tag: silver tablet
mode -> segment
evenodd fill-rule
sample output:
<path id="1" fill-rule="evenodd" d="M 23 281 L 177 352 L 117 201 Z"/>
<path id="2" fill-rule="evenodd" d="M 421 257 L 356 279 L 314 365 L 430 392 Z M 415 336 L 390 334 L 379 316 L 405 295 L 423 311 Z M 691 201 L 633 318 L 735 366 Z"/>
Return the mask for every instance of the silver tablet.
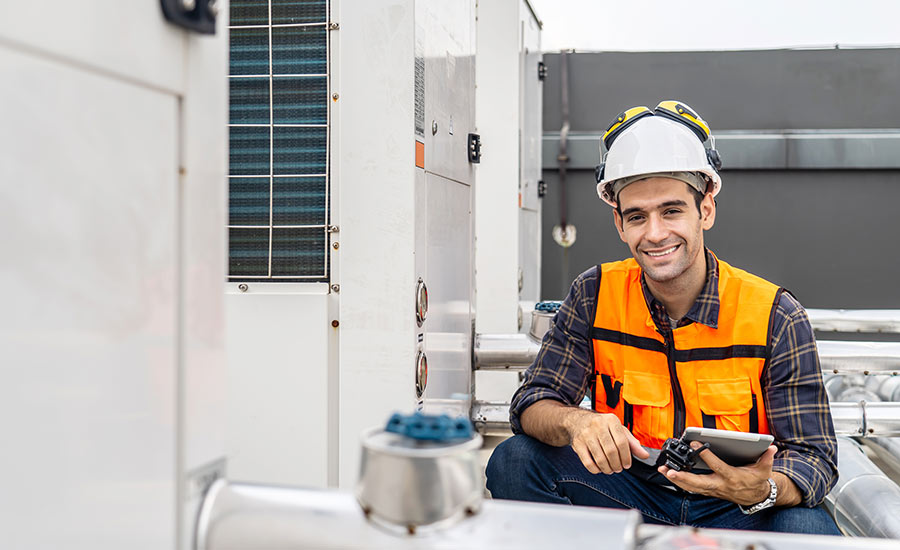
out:
<path id="1" fill-rule="evenodd" d="M 774 439 L 772 435 L 751 433 L 696 427 L 687 427 L 684 433 L 683 440 L 688 441 L 697 441 L 703 443 L 709 443 L 711 451 L 720 459 L 733 466 L 742 466 L 754 463 L 766 450 L 772 443 Z M 698 459 L 697 468 L 709 469 L 702 459 Z"/>

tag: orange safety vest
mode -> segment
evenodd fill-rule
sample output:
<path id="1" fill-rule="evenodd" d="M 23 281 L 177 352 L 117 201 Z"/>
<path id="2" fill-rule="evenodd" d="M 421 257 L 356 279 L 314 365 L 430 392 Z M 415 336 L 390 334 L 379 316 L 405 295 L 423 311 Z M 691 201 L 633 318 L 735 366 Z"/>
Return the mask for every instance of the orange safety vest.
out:
<path id="1" fill-rule="evenodd" d="M 596 314 L 592 331 L 595 376 L 592 407 L 599 412 L 615 414 L 643 445 L 660 449 L 667 438 L 681 436 L 685 427 L 693 426 L 769 434 L 760 380 L 770 355 L 769 336 L 771 319 L 782 288 L 718 260 L 719 317 L 716 329 L 695 322 L 663 334 L 656 327 L 643 294 L 641 283 L 641 269 L 634 259 L 602 264 Z"/>

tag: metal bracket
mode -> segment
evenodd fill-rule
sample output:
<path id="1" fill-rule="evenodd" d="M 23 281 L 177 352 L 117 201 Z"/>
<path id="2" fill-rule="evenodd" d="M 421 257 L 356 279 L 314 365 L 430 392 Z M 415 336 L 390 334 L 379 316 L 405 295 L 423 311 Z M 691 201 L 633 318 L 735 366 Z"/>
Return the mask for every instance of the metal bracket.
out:
<path id="1" fill-rule="evenodd" d="M 215 24 L 218 11 L 218 0 L 160 0 L 163 13 L 166 19 L 173 24 L 202 34 L 215 34 Z"/>
<path id="2" fill-rule="evenodd" d="M 468 159 L 470 163 L 480 163 L 481 153 L 481 143 L 479 134 L 469 133 L 468 136 Z"/>

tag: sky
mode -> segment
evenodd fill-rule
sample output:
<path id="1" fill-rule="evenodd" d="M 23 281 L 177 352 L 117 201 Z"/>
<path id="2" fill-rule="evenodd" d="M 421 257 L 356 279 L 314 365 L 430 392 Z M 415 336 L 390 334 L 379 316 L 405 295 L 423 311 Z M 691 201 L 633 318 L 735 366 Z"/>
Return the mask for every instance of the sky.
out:
<path id="1" fill-rule="evenodd" d="M 655 0 L 529 0 L 543 23 L 542 48 L 545 52 L 573 49 L 580 51 L 647 51 L 761 49 L 804 47 L 851 47 L 900 46 L 900 0 L 683 0 L 678 2 Z"/>

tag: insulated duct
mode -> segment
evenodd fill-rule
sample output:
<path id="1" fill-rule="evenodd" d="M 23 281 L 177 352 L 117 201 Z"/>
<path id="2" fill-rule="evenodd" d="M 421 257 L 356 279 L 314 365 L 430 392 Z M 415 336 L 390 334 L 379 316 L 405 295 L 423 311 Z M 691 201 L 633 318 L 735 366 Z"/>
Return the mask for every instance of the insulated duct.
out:
<path id="1" fill-rule="evenodd" d="M 838 441 L 838 463 L 840 467 L 840 475 L 835 486 L 827 498 L 827 503 L 839 527 L 846 533 L 852 535 L 895 539 L 900 537 L 900 488 L 883 473 L 868 459 L 860 445 L 850 438 L 840 437 Z"/>

